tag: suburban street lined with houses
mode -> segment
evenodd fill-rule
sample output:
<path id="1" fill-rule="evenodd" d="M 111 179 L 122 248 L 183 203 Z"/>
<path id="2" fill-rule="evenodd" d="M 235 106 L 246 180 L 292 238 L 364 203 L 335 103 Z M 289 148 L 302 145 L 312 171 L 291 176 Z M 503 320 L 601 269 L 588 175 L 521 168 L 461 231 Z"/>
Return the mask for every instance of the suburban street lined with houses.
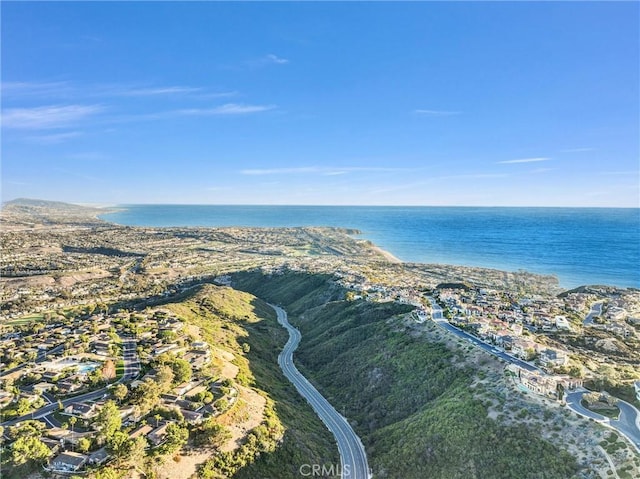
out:
<path id="1" fill-rule="evenodd" d="M 121 383 L 128 383 L 136 377 L 140 371 L 140 366 L 136 350 L 136 340 L 122 337 L 122 342 L 124 362 L 124 372 L 121 378 L 113 384 L 99 389 L 75 396 L 69 398 L 61 401 L 63 407 L 79 402 L 90 402 L 100 399 L 108 393 L 113 385 Z M 59 410 L 59 403 L 49 401 L 49 404 L 30 413 L 8 421 L 2 422 L 0 425 L 5 427 L 10 426 L 29 419 L 41 419 L 49 425 L 58 426 L 57 421 L 52 421 L 48 416 Z"/>
<path id="2" fill-rule="evenodd" d="M 289 333 L 289 338 L 283 350 L 278 357 L 278 362 L 285 375 L 294 385 L 299 392 L 309 403 L 336 439 L 341 459 L 340 471 L 333 470 L 344 479 L 365 479 L 371 477 L 365 450 L 361 441 L 345 418 L 336 411 L 333 407 L 299 371 L 293 363 L 293 353 L 297 348 L 301 338 L 301 334 L 298 329 L 292 326 L 288 321 L 286 312 L 280 307 L 271 305 L 277 313 L 278 321 Z"/>
<path id="3" fill-rule="evenodd" d="M 640 452 L 640 411 L 628 402 L 618 399 L 617 405 L 620 410 L 619 419 L 611 419 L 588 409 L 581 404 L 583 394 L 590 392 L 582 386 L 572 391 L 566 391 L 566 406 L 573 411 L 580 415 L 612 427 L 628 438 L 635 448 Z M 433 298 L 429 298 L 432 307 L 431 317 L 435 324 L 462 339 L 466 340 L 489 353 L 507 362 L 529 371 L 545 374 L 542 370 L 527 362 L 513 356 L 450 324 L 444 316 L 442 308 Z M 597 302 L 592 305 L 589 313 L 585 319 L 585 324 L 591 324 L 594 318 L 602 313 L 602 302 Z"/>

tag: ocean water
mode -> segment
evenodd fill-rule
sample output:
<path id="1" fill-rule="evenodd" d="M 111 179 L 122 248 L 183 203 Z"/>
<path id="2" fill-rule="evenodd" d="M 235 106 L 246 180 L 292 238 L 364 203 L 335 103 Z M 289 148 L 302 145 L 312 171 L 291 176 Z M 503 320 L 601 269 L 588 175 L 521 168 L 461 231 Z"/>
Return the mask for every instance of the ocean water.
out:
<path id="1" fill-rule="evenodd" d="M 640 288 L 640 209 L 604 208 L 408 207 L 272 206 L 154 205 L 123 205 L 118 212 L 103 215 L 102 219 L 123 225 L 140 226 L 240 226 L 264 227 L 329 226 L 359 229 L 363 236 L 404 261 L 422 263 L 439 263 L 485 267 L 511 271 L 523 270 L 557 276 L 562 287 L 571 288 L 585 284 L 601 284 Z"/>

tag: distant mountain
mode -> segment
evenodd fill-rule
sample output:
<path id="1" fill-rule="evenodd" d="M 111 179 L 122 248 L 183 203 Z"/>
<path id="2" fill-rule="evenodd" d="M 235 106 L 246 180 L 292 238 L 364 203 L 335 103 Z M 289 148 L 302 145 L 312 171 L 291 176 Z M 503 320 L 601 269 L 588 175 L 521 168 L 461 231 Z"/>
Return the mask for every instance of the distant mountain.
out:
<path id="1" fill-rule="evenodd" d="M 96 217 L 107 210 L 93 207 L 87 207 L 63 202 L 24 198 L 19 198 L 10 201 L 4 202 L 0 211 L 0 222 L 4 228 L 34 227 L 38 225 L 62 225 L 91 226 L 105 223 Z"/>
<path id="2" fill-rule="evenodd" d="M 96 209 L 94 208 L 86 207 L 74 204 L 56 201 L 51 201 L 38 199 L 24 198 L 19 198 L 2 203 L 2 208 L 9 207 L 41 208 L 53 209 L 71 211 L 69 210 L 76 211 L 91 209 Z"/>

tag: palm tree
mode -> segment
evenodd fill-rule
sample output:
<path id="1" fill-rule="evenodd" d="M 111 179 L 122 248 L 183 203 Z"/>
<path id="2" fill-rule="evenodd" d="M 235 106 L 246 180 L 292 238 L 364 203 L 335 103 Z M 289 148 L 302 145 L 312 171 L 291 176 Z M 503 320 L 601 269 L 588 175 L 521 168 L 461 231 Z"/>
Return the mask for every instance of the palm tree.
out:
<path id="1" fill-rule="evenodd" d="M 74 416 L 71 416 L 68 421 L 69 424 L 71 429 L 71 439 L 72 449 L 73 451 L 74 443 L 74 425 L 76 424 L 77 420 L 78 419 Z"/>

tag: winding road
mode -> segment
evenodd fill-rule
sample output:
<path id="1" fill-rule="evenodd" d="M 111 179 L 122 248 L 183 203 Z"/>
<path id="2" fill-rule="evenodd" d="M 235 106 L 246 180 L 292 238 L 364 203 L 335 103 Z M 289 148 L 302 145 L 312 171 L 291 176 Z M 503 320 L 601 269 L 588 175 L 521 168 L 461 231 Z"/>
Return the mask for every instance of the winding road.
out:
<path id="1" fill-rule="evenodd" d="M 574 391 L 568 392 L 566 396 L 566 406 L 570 409 L 579 414 L 614 428 L 628 439 L 636 450 L 640 453 L 640 411 L 629 403 L 619 399 L 617 404 L 620 410 L 619 419 L 611 419 L 590 410 L 581 405 L 581 401 L 583 394 L 590 391 L 584 388 L 578 388 Z M 442 309 L 433 298 L 429 298 L 432 306 L 431 318 L 437 325 L 460 338 L 465 339 L 474 345 L 483 349 L 489 353 L 508 362 L 530 371 L 546 375 L 544 371 L 531 364 L 490 345 L 472 335 L 467 333 L 452 325 L 444 318 Z M 587 325 L 591 324 L 594 316 L 600 315 L 602 311 L 602 301 L 593 304 L 584 324 Z"/>
<path id="2" fill-rule="evenodd" d="M 345 418 L 336 411 L 333 407 L 303 375 L 299 372 L 293 362 L 293 353 L 297 348 L 301 338 L 301 332 L 288 322 L 287 313 L 280 307 L 271 305 L 277 314 L 278 322 L 288 330 L 289 338 L 278 358 L 278 364 L 287 378 L 291 381 L 298 391 L 308 402 L 336 439 L 341 459 L 340 471 L 342 479 L 366 479 L 370 478 L 370 473 L 364 446 Z"/>

